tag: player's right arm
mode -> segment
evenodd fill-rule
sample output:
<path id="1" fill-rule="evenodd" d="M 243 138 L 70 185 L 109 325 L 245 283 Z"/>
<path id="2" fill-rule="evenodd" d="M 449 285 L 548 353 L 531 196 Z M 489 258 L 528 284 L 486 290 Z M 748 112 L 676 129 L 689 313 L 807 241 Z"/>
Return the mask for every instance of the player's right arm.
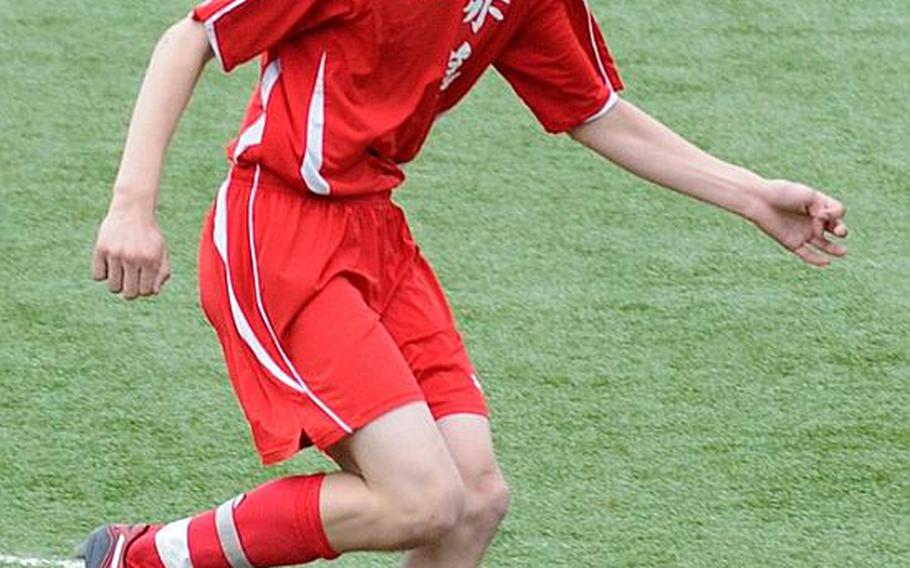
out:
<path id="1" fill-rule="evenodd" d="M 271 0 L 267 1 L 235 0 L 206 0 L 195 7 L 189 17 L 171 27 L 162 37 L 155 49 L 135 107 L 109 211 L 100 228 L 93 258 L 93 272 L 96 280 L 106 281 L 110 290 L 128 299 L 158 293 L 170 272 L 164 241 L 155 216 L 159 182 L 167 148 L 203 68 L 214 56 L 223 70 L 227 72 L 269 50 L 287 38 L 330 23 L 359 17 L 368 6 L 368 0 Z"/>
<path id="2" fill-rule="evenodd" d="M 162 170 L 167 149 L 202 71 L 213 55 L 204 26 L 189 17 L 175 24 L 162 35 L 154 51 L 134 109 L 108 213 L 100 226 L 93 254 L 93 277 L 99 281 L 106 281 L 109 290 L 127 299 L 157 294 L 171 273 L 164 239 L 156 219 L 156 207 Z"/>

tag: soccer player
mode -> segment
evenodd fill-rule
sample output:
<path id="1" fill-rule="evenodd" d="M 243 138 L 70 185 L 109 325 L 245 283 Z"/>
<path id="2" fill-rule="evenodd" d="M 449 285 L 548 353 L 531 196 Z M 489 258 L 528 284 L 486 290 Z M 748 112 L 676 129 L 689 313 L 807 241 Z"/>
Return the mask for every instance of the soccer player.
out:
<path id="1" fill-rule="evenodd" d="M 262 71 L 239 133 L 229 147 L 230 170 L 203 227 L 199 257 L 201 302 L 222 346 L 229 374 L 264 464 L 281 462 L 311 444 L 330 455 L 341 468 L 337 473 L 280 478 L 199 515 L 162 525 L 105 525 L 91 534 L 81 549 L 87 568 L 241 568 L 299 564 L 361 550 L 403 550 L 406 566 L 465 567 L 478 565 L 508 507 L 508 488 L 495 458 L 484 396 L 436 277 L 411 237 L 403 214 L 389 198 L 403 180 L 402 166 L 417 155 L 436 118 L 456 104 L 491 64 L 502 74 L 548 132 L 565 134 L 641 177 L 744 217 L 807 263 L 823 267 L 847 250 L 831 238 L 846 236 L 843 205 L 806 185 L 764 178 L 702 152 L 619 96 L 623 84 L 586 0 L 208 0 L 166 32 L 155 49 L 132 118 L 109 212 L 101 225 L 93 258 L 94 277 L 127 299 L 158 294 L 169 275 L 168 256 L 154 213 L 167 146 L 203 68 L 213 57 L 226 72 L 258 56 Z"/>

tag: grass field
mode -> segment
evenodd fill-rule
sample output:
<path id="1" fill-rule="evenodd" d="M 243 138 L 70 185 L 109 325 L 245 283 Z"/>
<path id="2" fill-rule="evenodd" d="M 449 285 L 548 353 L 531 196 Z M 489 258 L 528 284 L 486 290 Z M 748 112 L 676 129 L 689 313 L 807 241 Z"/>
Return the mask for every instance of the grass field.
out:
<path id="1" fill-rule="evenodd" d="M 828 189 L 850 205 L 851 258 L 826 272 L 801 266 L 743 222 L 643 184 L 560 138 L 545 137 L 502 80 L 491 73 L 457 111 L 442 120 L 398 197 L 447 288 L 494 409 L 498 450 L 514 491 L 514 507 L 490 553 L 488 566 L 910 567 L 910 146 L 910 10 L 906 0 L 699 1 L 599 0 L 594 4 L 629 85 L 627 96 L 710 150 L 770 175 L 798 178 Z M 175 277 L 161 298 L 127 305 L 88 280 L 90 246 L 106 204 L 129 112 L 150 47 L 161 30 L 189 8 L 185 1 L 131 2 L 72 0 L 56 3 L 0 0 L 0 535 L 0 554 L 61 558 L 86 531 L 102 520 L 167 520 L 205 509 L 271 476 L 329 466 L 312 452 L 272 471 L 260 468 L 224 374 L 217 344 L 197 306 L 194 265 L 199 221 L 225 171 L 221 146 L 236 129 L 255 74 L 249 67 L 227 78 L 210 69 L 172 150 L 160 212 L 175 264 Z M 344 568 L 396 565 L 393 556 L 361 555 L 337 561 Z"/>

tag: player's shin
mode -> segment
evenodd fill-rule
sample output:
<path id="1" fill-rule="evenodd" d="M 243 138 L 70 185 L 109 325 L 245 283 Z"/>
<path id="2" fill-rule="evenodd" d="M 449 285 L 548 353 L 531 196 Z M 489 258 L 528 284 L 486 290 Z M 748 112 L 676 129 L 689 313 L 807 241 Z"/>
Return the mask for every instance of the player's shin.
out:
<path id="1" fill-rule="evenodd" d="M 321 558 L 333 558 L 338 556 L 326 540 L 319 509 L 319 499 L 324 476 L 318 475 L 287 477 L 270 482 L 247 494 L 239 496 L 206 513 L 158 527 L 134 543 L 127 552 L 126 568 L 257 568 L 303 564 Z"/>

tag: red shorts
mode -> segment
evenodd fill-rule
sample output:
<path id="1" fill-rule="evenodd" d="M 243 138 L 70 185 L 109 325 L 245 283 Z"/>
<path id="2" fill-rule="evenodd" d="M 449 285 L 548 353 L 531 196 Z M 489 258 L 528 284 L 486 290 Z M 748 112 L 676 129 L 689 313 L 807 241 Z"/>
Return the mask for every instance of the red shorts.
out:
<path id="1" fill-rule="evenodd" d="M 425 401 L 436 419 L 455 413 L 488 414 L 484 398 L 439 282 L 411 237 L 403 212 L 384 194 L 347 198 L 321 198 L 288 187 L 258 170 L 235 168 L 221 188 L 203 227 L 200 249 L 200 290 L 202 305 L 221 342 L 232 384 L 251 427 L 257 449 L 266 465 L 282 461 L 310 444 L 323 450 L 392 409 L 417 401 Z"/>

